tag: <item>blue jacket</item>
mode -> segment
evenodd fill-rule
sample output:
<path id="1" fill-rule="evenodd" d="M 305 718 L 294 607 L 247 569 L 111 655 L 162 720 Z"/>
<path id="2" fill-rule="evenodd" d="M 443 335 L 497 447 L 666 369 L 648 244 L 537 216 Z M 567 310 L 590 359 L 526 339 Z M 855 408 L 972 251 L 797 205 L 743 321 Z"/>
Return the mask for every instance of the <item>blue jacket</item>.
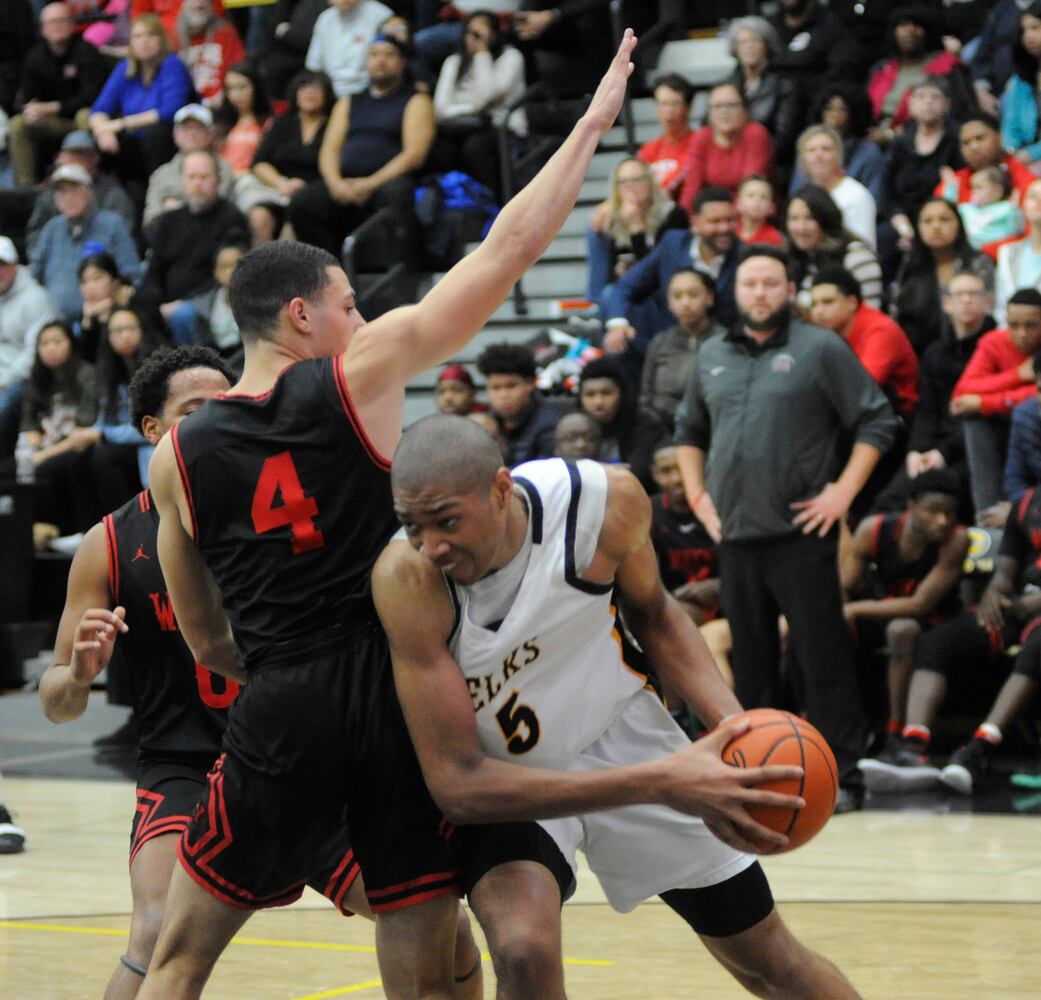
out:
<path id="1" fill-rule="evenodd" d="M 71 321 L 80 318 L 82 303 L 77 272 L 78 263 L 86 253 L 96 252 L 95 244 L 113 256 L 121 274 L 135 284 L 141 275 L 141 263 L 133 238 L 125 221 L 119 214 L 94 207 L 74 233 L 67 220 L 62 214 L 50 219 L 43 228 L 30 256 L 33 277 L 46 287 L 63 317 Z"/>
<path id="2" fill-rule="evenodd" d="M 1034 160 L 1041 159 L 1041 142 L 1038 133 L 1038 106 L 1033 86 L 1015 74 L 1010 77 L 1004 94 L 1001 99 L 1001 133 L 1002 143 L 1005 148 L 1012 151 L 1026 150 Z"/>
<path id="3" fill-rule="evenodd" d="M 112 72 L 91 109 L 92 113 L 105 113 L 111 118 L 123 117 L 154 109 L 158 111 L 161 121 L 172 122 L 174 115 L 179 108 L 191 102 L 195 94 L 191 76 L 181 59 L 171 52 L 160 65 L 157 73 L 150 85 L 145 86 L 139 76 L 128 79 L 126 60 L 122 60 Z"/>
<path id="4" fill-rule="evenodd" d="M 660 241 L 647 256 L 633 265 L 610 289 L 605 305 L 604 320 L 629 316 L 632 305 L 653 297 L 659 308 L 660 318 L 655 330 L 637 330 L 641 337 L 647 338 L 675 324 L 667 308 L 666 294 L 669 281 L 676 271 L 691 266 L 690 250 L 694 235 L 690 231 L 670 230 L 663 235 Z M 740 244 L 737 240 L 726 256 L 717 282 L 713 318 L 728 329 L 738 318 L 734 292 L 736 268 Z"/>
<path id="5" fill-rule="evenodd" d="M 1011 52 L 1022 10 L 1014 0 L 999 0 L 989 12 L 979 37 L 980 43 L 971 65 L 973 80 L 987 80 L 996 96 L 1001 94 L 1012 72 Z"/>
<path id="6" fill-rule="evenodd" d="M 1041 410 L 1038 397 L 1034 396 L 1016 406 L 1012 413 L 1008 452 L 1004 477 L 1004 496 L 1014 503 L 1020 500 L 1027 490 L 1041 484 Z"/>

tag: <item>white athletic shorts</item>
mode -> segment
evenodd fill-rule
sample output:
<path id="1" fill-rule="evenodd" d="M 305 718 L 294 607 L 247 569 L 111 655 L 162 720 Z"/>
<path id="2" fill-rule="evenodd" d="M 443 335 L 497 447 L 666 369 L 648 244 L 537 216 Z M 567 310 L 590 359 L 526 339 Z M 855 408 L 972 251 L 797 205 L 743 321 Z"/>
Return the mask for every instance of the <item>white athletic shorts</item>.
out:
<path id="1" fill-rule="evenodd" d="M 755 855 L 738 852 L 717 839 L 701 820 L 660 805 L 638 805 L 573 817 L 540 821 L 575 872 L 577 850 L 581 850 L 615 911 L 629 912 L 641 902 L 670 889 L 694 889 L 720 884 L 748 868 L 757 860 Z M 624 766 L 662 758 L 689 745 L 689 740 L 654 694 L 646 689 L 635 693 L 603 735 L 581 754 L 567 770 L 582 771 Z"/>

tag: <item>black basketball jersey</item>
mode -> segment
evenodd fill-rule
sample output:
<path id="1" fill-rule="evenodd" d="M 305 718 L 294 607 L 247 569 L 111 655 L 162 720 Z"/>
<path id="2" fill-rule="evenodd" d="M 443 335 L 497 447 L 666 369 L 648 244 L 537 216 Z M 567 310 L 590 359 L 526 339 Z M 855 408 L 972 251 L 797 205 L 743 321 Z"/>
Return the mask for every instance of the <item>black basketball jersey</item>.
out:
<path id="1" fill-rule="evenodd" d="M 900 514 L 876 515 L 872 531 L 872 561 L 877 594 L 878 598 L 911 596 L 925 577 L 931 572 L 938 562 L 941 544 L 934 542 L 927 544 L 920 555 L 912 561 L 905 560 L 900 551 L 900 542 L 910 515 L 905 512 Z M 959 610 L 958 591 L 954 589 L 945 596 L 936 610 L 941 616 Z"/>
<path id="2" fill-rule="evenodd" d="M 108 556 L 109 586 L 114 603 L 125 607 L 128 632 L 120 636 L 117 644 L 127 659 L 132 702 L 140 727 L 139 754 L 200 758 L 211 762 L 219 755 L 228 709 L 238 692 L 239 685 L 209 671 L 195 661 L 179 631 L 160 566 L 157 551 L 158 515 L 146 490 L 103 520 Z"/>
<path id="3" fill-rule="evenodd" d="M 715 544 L 704 527 L 694 514 L 688 510 L 677 510 L 670 504 L 667 494 L 657 494 L 652 499 L 652 542 L 658 557 L 660 574 L 667 589 L 673 590 L 685 584 L 702 581 L 718 576 L 718 562 Z"/>
<path id="4" fill-rule="evenodd" d="M 389 464 L 369 441 L 348 394 L 342 357 L 297 362 L 282 372 L 272 389 L 260 397 L 230 394 L 213 398 L 174 428 L 172 435 L 196 542 L 223 595 L 224 606 L 247 669 L 299 654 L 302 641 L 312 649 L 339 641 L 341 633 L 376 620 L 369 587 L 372 564 L 398 527 L 391 500 Z"/>
<path id="5" fill-rule="evenodd" d="M 1030 586 L 1041 586 L 1041 497 L 1036 488 L 1031 488 L 1012 510 L 1007 520 L 999 551 L 1000 555 L 1014 557 L 1019 563 L 1019 582 L 1021 589 Z"/>

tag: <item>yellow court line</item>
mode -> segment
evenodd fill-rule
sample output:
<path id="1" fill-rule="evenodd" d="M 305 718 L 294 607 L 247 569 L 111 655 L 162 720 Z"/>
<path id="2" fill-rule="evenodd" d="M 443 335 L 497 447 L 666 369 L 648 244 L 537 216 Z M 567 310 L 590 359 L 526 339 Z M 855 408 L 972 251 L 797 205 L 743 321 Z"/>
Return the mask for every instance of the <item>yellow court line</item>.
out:
<path id="1" fill-rule="evenodd" d="M 309 950 L 321 950 L 354 953 L 375 954 L 376 950 L 374 945 L 358 945 L 278 939 L 235 937 L 231 943 L 235 944 Z M 33 923 L 14 920 L 0 920 L 0 929 L 4 928 L 59 933 L 66 933 L 108 936 L 128 936 L 128 931 L 109 928 Z M 614 960 L 602 960 L 571 958 L 564 957 L 563 961 L 565 965 L 588 967 L 611 967 L 615 965 Z M 488 962 L 491 956 L 485 952 L 481 957 Z M 319 996 L 331 996 L 339 994 L 322 994 Z M 311 1000 L 311 998 L 299 998 L 299 1000 Z"/>
<path id="2" fill-rule="evenodd" d="M 380 987 L 382 983 L 381 979 L 376 979 L 333 990 L 316 993 L 294 998 L 294 1000 L 324 1000 L 327 998 L 336 997 Z"/>

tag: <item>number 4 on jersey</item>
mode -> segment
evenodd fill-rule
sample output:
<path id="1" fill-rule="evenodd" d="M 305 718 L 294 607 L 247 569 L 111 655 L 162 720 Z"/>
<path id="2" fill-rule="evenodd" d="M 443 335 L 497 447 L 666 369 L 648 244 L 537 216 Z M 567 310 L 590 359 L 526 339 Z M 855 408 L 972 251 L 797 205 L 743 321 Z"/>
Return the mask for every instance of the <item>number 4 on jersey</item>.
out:
<path id="1" fill-rule="evenodd" d="M 496 714 L 496 719 L 505 738 L 507 749 L 510 753 L 518 755 L 528 752 L 536 746 L 541 734 L 539 721 L 533 709 L 525 704 L 518 704 L 518 693 L 516 690 Z M 523 727 L 527 734 L 522 736 L 519 731 Z"/>
<path id="2" fill-rule="evenodd" d="M 325 539 L 312 520 L 319 514 L 315 498 L 306 496 L 290 451 L 284 451 L 265 460 L 254 494 L 251 513 L 255 532 L 262 534 L 287 525 L 291 528 L 292 552 L 296 554 L 321 548 Z"/>

